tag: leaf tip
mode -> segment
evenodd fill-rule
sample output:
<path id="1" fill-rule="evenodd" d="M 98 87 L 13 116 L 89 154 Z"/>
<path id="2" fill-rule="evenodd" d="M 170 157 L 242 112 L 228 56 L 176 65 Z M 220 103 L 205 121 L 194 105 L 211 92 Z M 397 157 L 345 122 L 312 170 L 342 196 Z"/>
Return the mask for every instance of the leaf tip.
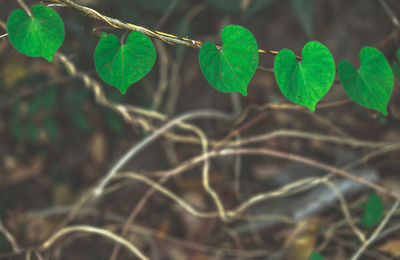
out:
<path id="1" fill-rule="evenodd" d="M 316 104 L 312 104 L 307 106 L 306 106 L 311 112 L 315 112 Z"/>
<path id="2" fill-rule="evenodd" d="M 239 93 L 245 97 L 247 96 L 247 89 L 242 89 L 244 90 L 240 90 Z"/>
<path id="3" fill-rule="evenodd" d="M 382 115 L 387 116 L 388 114 L 387 108 L 385 107 L 384 109 L 380 109 L 378 110 Z"/>
<path id="4" fill-rule="evenodd" d="M 45 58 L 50 64 L 53 60 L 53 58 L 54 54 L 46 56 L 43 56 L 44 60 Z"/>
<path id="5" fill-rule="evenodd" d="M 118 90 L 120 91 L 121 95 L 125 95 L 127 88 L 122 88 Z"/>

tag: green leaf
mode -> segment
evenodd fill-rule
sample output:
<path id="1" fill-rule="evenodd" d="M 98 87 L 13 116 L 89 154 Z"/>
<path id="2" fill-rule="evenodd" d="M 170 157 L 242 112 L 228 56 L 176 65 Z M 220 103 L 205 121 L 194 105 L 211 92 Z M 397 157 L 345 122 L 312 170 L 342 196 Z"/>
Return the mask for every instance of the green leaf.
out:
<path id="1" fill-rule="evenodd" d="M 125 44 L 121 45 L 115 35 L 110 34 L 100 39 L 95 51 L 94 58 L 95 66 L 98 74 L 105 82 L 119 89 L 122 94 L 125 94 L 128 87 L 142 78 L 151 70 L 155 62 L 156 56 L 156 52 L 152 41 L 147 37 L 141 33 L 137 32 L 131 32 L 127 38 Z"/>
<path id="2" fill-rule="evenodd" d="M 300 105 L 304 105 L 312 111 L 314 111 L 316 105 L 324 96 L 328 92 L 334 81 L 335 77 L 335 65 L 334 60 L 328 48 L 319 42 L 313 41 L 306 44 L 302 51 L 302 60 L 298 61 L 294 53 L 288 49 L 281 50 L 276 57 L 274 63 L 274 70 L 277 83 L 284 96 L 293 102 Z"/>
<path id="3" fill-rule="evenodd" d="M 222 44 L 222 48 L 217 48 L 212 42 L 205 42 L 200 49 L 199 57 L 199 61 L 202 73 L 210 84 L 216 89 L 222 92 L 239 92 L 246 97 L 247 93 L 247 87 L 256 70 L 258 63 L 258 49 L 256 41 L 250 31 L 243 27 L 235 25 L 229 25 L 223 29 L 221 34 Z"/>
<path id="4" fill-rule="evenodd" d="M 399 48 L 396 53 L 397 58 L 394 62 L 393 60 L 393 70 L 395 77 L 396 75 L 397 80 L 399 83 L 400 85 L 400 48 Z"/>
<path id="5" fill-rule="evenodd" d="M 65 33 L 64 30 L 64 25 L 62 20 L 56 11 L 48 7 L 40 5 L 35 5 L 32 9 L 32 13 L 33 17 L 29 17 L 23 10 L 18 9 L 13 11 L 10 15 L 7 22 L 7 28 L 10 41 L 13 47 L 25 55 L 33 57 L 42 57 L 51 62 L 54 54 L 59 48 L 63 42 Z"/>
<path id="6" fill-rule="evenodd" d="M 360 221 L 360 222 L 368 227 L 371 227 L 378 223 L 381 219 L 383 215 L 383 203 L 379 195 L 375 194 L 370 194 L 367 203 L 363 205 L 364 209 L 364 214 Z"/>
<path id="7" fill-rule="evenodd" d="M 360 105 L 380 112 L 384 115 L 387 115 L 387 105 L 390 99 L 393 87 L 393 73 L 389 64 L 384 55 L 378 49 L 371 47 L 363 47 L 360 53 L 360 58 L 361 66 L 357 71 L 349 61 L 345 60 L 340 61 L 338 65 L 338 73 L 343 86 L 346 92 L 351 99 Z"/>
<path id="8" fill-rule="evenodd" d="M 292 6 L 306 33 L 309 38 L 313 38 L 312 22 L 313 14 L 313 0 L 291 0 L 291 2 Z"/>
<path id="9" fill-rule="evenodd" d="M 323 260 L 323 257 L 319 252 L 315 251 L 314 252 L 313 251 L 308 259 L 309 260 Z"/>

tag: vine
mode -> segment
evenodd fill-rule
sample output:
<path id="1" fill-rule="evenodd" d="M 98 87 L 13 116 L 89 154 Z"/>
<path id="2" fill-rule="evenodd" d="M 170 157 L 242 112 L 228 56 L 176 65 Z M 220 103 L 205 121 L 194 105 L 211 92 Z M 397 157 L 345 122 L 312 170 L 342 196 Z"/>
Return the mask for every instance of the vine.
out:
<path id="1" fill-rule="evenodd" d="M 154 45 L 148 37 L 159 39 L 169 44 L 180 45 L 200 49 L 199 56 L 199 62 L 202 73 L 212 87 L 221 92 L 238 92 L 246 96 L 249 83 L 258 67 L 259 53 L 268 53 L 276 55 L 274 63 L 274 74 L 278 85 L 283 95 L 292 102 L 304 106 L 314 112 L 316 105 L 329 91 L 335 80 L 335 62 L 329 49 L 321 43 L 314 41 L 307 43 L 303 48 L 302 57 L 297 57 L 290 49 L 284 49 L 278 52 L 259 49 L 255 38 L 246 28 L 236 25 L 230 25 L 224 28 L 221 35 L 222 42 L 221 46 L 208 42 L 203 42 L 175 36 L 170 34 L 152 30 L 103 15 L 95 10 L 78 4 L 70 0 L 48 0 L 52 2 L 73 8 L 90 17 L 104 21 L 115 28 L 132 31 L 124 42 L 120 43 L 115 35 L 102 33 L 94 54 L 96 71 L 102 80 L 119 90 L 124 95 L 127 88 L 145 76 L 152 68 L 155 62 L 156 56 Z M 394 77 L 389 63 L 385 57 L 378 49 L 371 47 L 364 47 L 360 53 L 361 68 L 357 69 L 347 60 L 340 61 L 337 68 L 340 80 L 346 92 L 350 98 L 361 106 L 375 110 L 387 116 L 387 106 L 392 93 Z M 11 44 L 20 52 L 26 55 L 34 57 L 42 57 L 51 62 L 54 54 L 60 47 L 64 39 L 64 24 L 58 14 L 52 9 L 45 6 L 37 5 L 32 7 L 32 14 L 24 7 L 25 11 L 21 10 L 14 10 L 8 18 L 7 27 Z"/>
<path id="2" fill-rule="evenodd" d="M 299 57 L 289 48 L 278 51 L 260 49 L 254 36 L 250 31 L 240 25 L 228 25 L 221 31 L 221 44 L 189 39 L 150 29 L 106 16 L 93 9 L 78 4 L 70 0 L 47 0 L 51 5 L 36 5 L 29 9 L 22 0 L 17 0 L 23 10 L 14 10 L 10 15 L 7 22 L 8 37 L 12 46 L 22 54 L 33 57 L 41 57 L 49 61 L 60 60 L 70 76 L 78 76 L 95 95 L 95 101 L 120 113 L 127 122 L 140 125 L 152 133 L 129 149 L 98 184 L 80 198 L 69 213 L 66 223 L 89 201 L 97 199 L 104 195 L 112 180 L 120 181 L 130 179 L 142 182 L 151 187 L 134 209 L 123 227 L 121 237 L 105 229 L 79 225 L 61 228 L 40 246 L 39 250 L 48 250 L 60 237 L 72 232 L 83 232 L 105 236 L 116 243 L 111 259 L 116 259 L 119 246 L 124 246 L 140 259 L 148 259 L 138 248 L 123 238 L 146 201 L 156 190 L 182 207 L 186 212 L 201 218 L 219 218 L 224 222 L 249 217 L 243 213 L 257 203 L 272 198 L 292 194 L 322 183 L 334 191 L 339 200 L 346 222 L 362 244 L 352 259 L 357 259 L 380 233 L 399 205 L 400 196 L 396 190 L 387 188 L 363 177 L 356 176 L 347 170 L 380 154 L 399 149 L 399 143 L 370 142 L 347 138 L 288 130 L 283 130 L 241 139 L 239 135 L 242 130 L 254 125 L 264 114 L 234 130 L 220 141 L 208 140 L 202 130 L 185 122 L 197 118 L 233 119 L 230 115 L 214 110 L 202 110 L 181 115 L 157 128 L 145 120 L 129 116 L 130 111 L 156 120 L 167 121 L 167 117 L 159 113 L 125 105 L 111 104 L 105 97 L 98 83 L 86 74 L 79 72 L 68 58 L 58 51 L 64 40 L 65 32 L 63 20 L 51 7 L 56 6 L 70 7 L 91 18 L 103 21 L 112 27 L 130 32 L 119 39 L 113 34 L 101 32 L 94 53 L 94 64 L 99 77 L 106 83 L 118 89 L 123 96 L 127 89 L 147 75 L 152 69 L 156 61 L 156 50 L 150 37 L 168 44 L 189 47 L 199 51 L 198 60 L 201 72 L 210 85 L 220 92 L 228 93 L 237 92 L 246 97 L 249 84 L 257 70 L 272 72 L 280 90 L 287 99 L 312 111 L 321 107 L 336 106 L 335 102 L 317 106 L 318 102 L 327 94 L 334 83 L 340 82 L 351 100 L 362 106 L 387 115 L 387 106 L 393 91 L 394 73 L 400 76 L 400 48 L 393 64 L 393 71 L 387 59 L 377 48 L 363 47 L 360 52 L 360 68 L 356 68 L 349 61 L 343 60 L 336 65 L 330 50 L 320 42 L 312 41 L 305 44 Z M 245 200 L 232 209 L 224 206 L 218 194 L 210 185 L 209 172 L 211 158 L 244 155 L 259 155 L 285 159 L 331 172 L 322 178 L 310 178 L 294 182 L 275 190 L 257 194 Z M 366 155 L 356 163 L 347 165 L 342 169 L 294 154 L 271 149 L 255 148 L 241 148 L 242 145 L 260 142 L 280 136 L 291 137 L 343 144 L 358 147 L 382 149 Z M 372 189 L 397 201 L 372 235 L 368 237 L 359 229 L 352 218 L 342 192 L 329 179 L 334 175 L 340 175 Z M 166 171 L 154 172 L 149 176 L 161 177 L 159 182 L 133 172 L 119 172 L 125 164 L 162 134 L 174 140 L 201 144 L 202 154 Z M 202 180 L 205 191 L 211 196 L 217 211 L 201 211 L 162 185 L 171 177 L 179 174 L 199 163 L 203 163 Z M 376 226 L 384 216 L 384 205 L 378 194 L 371 194 L 363 205 L 364 213 L 360 223 L 368 227 Z M 259 54 L 270 54 L 275 56 L 273 70 L 259 66 Z M 0 232 L 4 233 L 16 253 L 23 251 L 0 221 Z M 167 131 L 176 126 L 194 133 L 199 137 L 177 135 Z M 316 250 L 309 259 L 324 259 Z M 282 104 L 279 108 L 299 109 L 298 106 Z M 294 219 L 289 217 L 278 220 L 287 223 L 295 223 Z M 53 122 L 46 117 L 45 123 L 51 130 Z M 276 109 L 274 104 L 267 104 L 262 108 Z M 248 114 L 246 109 L 237 124 Z M 253 3 L 271 3 L 275 1 L 258 1 Z M 218 6 L 220 1 L 208 0 Z M 340 80 L 335 80 L 336 69 Z M 294 6 L 300 2 L 292 0 Z M 233 137 L 239 137 L 232 142 Z"/>

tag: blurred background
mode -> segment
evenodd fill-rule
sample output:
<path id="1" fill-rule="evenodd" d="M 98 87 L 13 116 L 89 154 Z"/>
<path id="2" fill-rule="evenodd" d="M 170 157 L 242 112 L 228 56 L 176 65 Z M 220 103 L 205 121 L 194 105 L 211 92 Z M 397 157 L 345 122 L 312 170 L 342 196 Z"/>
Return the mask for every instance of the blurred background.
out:
<path id="1" fill-rule="evenodd" d="M 400 109 L 399 80 L 395 80 L 394 89 L 386 117 L 349 101 L 341 85 L 335 83 L 314 113 L 294 105 L 283 97 L 269 68 L 273 68 L 274 55 L 260 54 L 260 67 L 249 85 L 247 97 L 218 92 L 211 87 L 201 74 L 198 62 L 198 50 L 172 45 L 153 39 L 157 52 L 157 61 L 151 72 L 143 79 L 129 88 L 123 97 L 117 89 L 101 81 L 95 70 L 93 56 L 100 32 L 113 33 L 122 38 L 125 32 L 111 27 L 106 23 L 85 16 L 68 7 L 53 6 L 65 22 L 66 38 L 59 51 L 74 65 L 76 71 L 89 77 L 101 91 L 101 95 L 111 102 L 131 108 L 126 116 L 113 105 L 106 106 L 98 100 L 93 84 L 83 81 L 81 76 L 70 72 L 59 58 L 50 64 L 43 59 L 27 57 L 14 50 L 5 36 L 0 41 L 0 216 L 3 225 L 22 249 L 28 248 L 44 259 L 135 259 L 126 248 L 116 249 L 116 243 L 105 238 L 78 232 L 64 236 L 47 250 L 37 250 L 40 245 L 59 230 L 70 225 L 87 225 L 101 227 L 124 237 L 152 259 L 308 259 L 312 252 L 320 252 L 324 259 L 349 259 L 362 245 L 362 238 L 368 238 L 393 204 L 393 199 L 347 179 L 332 176 L 327 183 L 322 179 L 330 172 L 290 159 L 259 155 L 216 156 L 210 160 L 210 184 L 219 195 L 225 210 L 233 209 L 261 192 L 268 198 L 251 206 L 225 223 L 218 218 L 193 216 L 164 194 L 156 192 L 143 201 L 152 186 L 136 180 L 116 179 L 99 200 L 87 202 L 74 213 L 74 206 L 96 182 L 100 180 L 127 150 L 174 117 L 186 112 L 207 109 L 214 109 L 234 116 L 229 120 L 206 118 L 190 121 L 207 135 L 210 150 L 215 151 L 231 147 L 233 142 L 260 135 L 272 135 L 257 142 L 234 146 L 245 148 L 265 148 L 298 155 L 345 170 L 388 189 L 399 190 Z M 374 46 L 384 53 L 391 64 L 400 45 L 400 28 L 395 27 L 379 0 L 209 0 L 205 1 L 189 0 L 74 0 L 79 4 L 92 8 L 107 16 L 190 39 L 220 43 L 220 32 L 227 24 L 243 25 L 253 33 L 260 48 L 278 51 L 287 47 L 300 56 L 302 47 L 310 40 L 317 40 L 330 48 L 336 63 L 345 58 L 359 67 L 359 52 L 363 46 Z M 147 147 L 124 167 L 124 171 L 137 173 L 157 181 L 170 170 L 202 154 L 197 135 L 182 128 L 174 128 Z M 201 164 L 197 164 L 163 181 L 163 186 L 197 209 L 206 212 L 216 212 L 215 203 L 203 187 Z M 400 259 L 400 218 L 398 209 L 381 233 L 363 253 L 362 259 Z M 26 259 L 27 251 L 16 252 L 3 231 L 0 235 L 0 259 Z M 12 10 L 20 7 L 15 0 L 0 0 L 0 21 L 5 23 Z M 400 1 L 386 0 L 387 5 L 395 15 L 400 16 Z M 29 6 L 48 2 L 26 0 Z M 319 135 L 338 137 L 329 140 Z M 0 28 L 0 34 L 6 33 L 6 28 Z M 264 194 L 277 190 L 277 195 Z"/>

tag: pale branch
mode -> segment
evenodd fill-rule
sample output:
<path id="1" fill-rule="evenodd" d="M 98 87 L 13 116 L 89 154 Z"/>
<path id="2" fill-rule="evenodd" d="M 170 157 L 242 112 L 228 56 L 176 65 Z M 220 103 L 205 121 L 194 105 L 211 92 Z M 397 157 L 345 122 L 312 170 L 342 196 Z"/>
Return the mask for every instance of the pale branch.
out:
<path id="1" fill-rule="evenodd" d="M 101 20 L 107 23 L 114 28 L 140 32 L 144 34 L 149 37 L 158 39 L 166 43 L 173 45 L 177 45 L 194 48 L 195 49 L 200 49 L 203 43 L 202 41 L 196 40 L 180 37 L 170 34 L 155 30 L 152 30 L 145 27 L 122 21 L 119 19 L 108 17 L 93 9 L 76 3 L 70 0 L 46 0 L 46 1 L 58 4 L 62 4 L 66 6 L 70 7 L 85 15 L 94 19 Z M 273 55 L 277 55 L 279 51 L 259 49 L 258 52 L 261 53 L 267 53 Z M 301 57 L 297 56 L 295 57 L 299 60 L 301 60 Z M 220 48 L 222 46 L 216 46 Z"/>
<path id="2" fill-rule="evenodd" d="M 115 242 L 125 247 L 133 254 L 140 259 L 145 260 L 150 259 L 142 253 L 139 249 L 126 239 L 119 236 L 115 234 L 108 230 L 96 227 L 90 226 L 80 225 L 72 226 L 66 227 L 58 231 L 54 234 L 40 246 L 40 250 L 45 250 L 49 248 L 60 238 L 70 233 L 77 232 L 81 232 L 88 233 L 97 234 L 110 239 Z"/>
<path id="3" fill-rule="evenodd" d="M 212 110 L 199 110 L 201 111 L 188 112 L 172 120 L 161 127 L 135 145 L 125 153 L 125 155 L 121 158 L 118 161 L 110 170 L 93 191 L 96 198 L 102 194 L 104 188 L 121 168 L 139 152 L 151 143 L 158 137 L 162 135 L 166 132 L 173 127 L 178 125 L 182 123 L 187 120 L 199 118 L 215 118 L 226 119 L 230 117 L 226 114 L 218 111 Z"/>

